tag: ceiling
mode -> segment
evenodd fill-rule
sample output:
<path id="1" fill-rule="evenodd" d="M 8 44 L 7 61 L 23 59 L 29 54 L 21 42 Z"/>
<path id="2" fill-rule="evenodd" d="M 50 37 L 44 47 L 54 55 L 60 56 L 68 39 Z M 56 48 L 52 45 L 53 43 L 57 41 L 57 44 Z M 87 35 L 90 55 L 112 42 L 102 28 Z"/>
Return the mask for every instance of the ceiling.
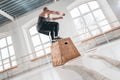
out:
<path id="1" fill-rule="evenodd" d="M 44 5 L 45 4 L 47 4 L 55 0 L 0 0 L 0 10 L 1 10 L 6 14 L 13 18 L 19 17 L 20 16 L 37 8 Z M 10 21 L 10 18 L 2 16 L 4 15 L 0 13 L 0 26 L 12 21 L 11 19 Z"/>

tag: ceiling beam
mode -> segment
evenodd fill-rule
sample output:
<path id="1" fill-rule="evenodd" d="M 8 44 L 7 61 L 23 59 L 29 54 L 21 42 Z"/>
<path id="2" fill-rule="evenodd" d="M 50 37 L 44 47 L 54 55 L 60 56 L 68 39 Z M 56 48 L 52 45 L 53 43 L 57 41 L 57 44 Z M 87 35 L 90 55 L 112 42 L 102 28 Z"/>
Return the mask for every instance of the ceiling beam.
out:
<path id="1" fill-rule="evenodd" d="M 7 13 L 0 9 L 0 14 L 9 19 L 12 21 L 14 21 L 14 17 L 13 17 Z"/>

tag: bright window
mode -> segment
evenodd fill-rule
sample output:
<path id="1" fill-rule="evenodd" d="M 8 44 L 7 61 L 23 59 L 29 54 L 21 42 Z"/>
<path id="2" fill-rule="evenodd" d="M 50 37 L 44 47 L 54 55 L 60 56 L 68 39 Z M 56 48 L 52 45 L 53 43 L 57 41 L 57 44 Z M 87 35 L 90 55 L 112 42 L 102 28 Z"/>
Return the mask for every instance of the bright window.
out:
<path id="1" fill-rule="evenodd" d="M 31 58 L 35 58 L 43 56 L 50 53 L 51 52 L 50 45 L 51 47 L 50 37 L 47 35 L 41 34 L 37 32 L 36 25 L 32 27 L 29 29 L 29 31 L 30 35 L 32 44 L 34 49 L 34 53 L 31 57 Z"/>
<path id="2" fill-rule="evenodd" d="M 71 16 L 74 18 L 80 16 L 80 12 L 79 12 L 78 8 L 74 8 L 74 9 L 70 11 Z"/>
<path id="3" fill-rule="evenodd" d="M 1 38 L 0 41 L 0 72 L 15 66 L 17 65 L 15 53 L 13 45 L 11 36 L 6 36 L 8 37 Z"/>
<path id="4" fill-rule="evenodd" d="M 78 6 L 78 7 L 73 8 L 70 12 L 71 15 L 73 19 L 75 25 L 78 32 L 81 36 L 80 35 L 81 39 L 82 40 L 83 40 L 90 37 L 95 36 L 102 33 L 107 31 L 111 29 L 111 27 L 108 22 L 104 14 L 99 5 L 97 1 L 91 1 L 89 2 L 88 2 Z"/>
<path id="5" fill-rule="evenodd" d="M 92 35 L 94 36 L 100 34 L 100 30 L 98 29 L 94 29 L 96 30 L 91 31 Z"/>
<path id="6" fill-rule="evenodd" d="M 99 21 L 106 19 L 105 18 L 105 17 L 101 9 L 97 10 L 93 12 L 94 15 L 96 20 Z"/>
<path id="7" fill-rule="evenodd" d="M 95 9 L 99 8 L 99 4 L 95 1 L 90 1 L 92 2 L 88 2 L 88 6 L 89 5 L 91 10 L 95 10 Z"/>
<path id="8" fill-rule="evenodd" d="M 85 15 L 84 14 L 83 19 L 84 19 L 87 26 L 89 26 L 93 24 L 95 24 L 95 20 L 92 14 L 90 13 L 89 13 Z"/>
<path id="9" fill-rule="evenodd" d="M 81 14 L 84 14 L 90 11 L 90 9 L 89 9 L 87 4 L 82 4 L 84 5 L 80 5 L 79 8 L 81 12 Z"/>

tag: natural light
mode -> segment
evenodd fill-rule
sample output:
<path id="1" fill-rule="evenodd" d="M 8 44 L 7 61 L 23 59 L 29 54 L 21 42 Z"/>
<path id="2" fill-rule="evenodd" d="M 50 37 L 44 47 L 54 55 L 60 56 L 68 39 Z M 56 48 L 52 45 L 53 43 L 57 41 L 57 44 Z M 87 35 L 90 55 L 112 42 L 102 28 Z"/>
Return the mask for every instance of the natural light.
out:
<path id="1" fill-rule="evenodd" d="M 14 48 L 12 42 L 13 44 L 11 36 L 6 36 L 8 37 L 1 38 L 0 41 L 0 72 L 4 70 L 8 69 L 17 65 L 15 54 Z"/>
<path id="2" fill-rule="evenodd" d="M 32 56 L 31 57 L 31 58 L 35 58 L 38 57 L 43 56 L 50 53 L 51 52 L 50 45 L 51 47 L 50 37 L 47 35 L 41 34 L 37 32 L 36 25 L 32 27 L 29 29 L 29 32 L 31 37 L 31 41 L 34 48 L 34 53 L 36 53 Z"/>
<path id="3" fill-rule="evenodd" d="M 82 39 L 81 40 L 87 39 L 88 38 L 92 36 L 96 36 L 96 35 L 100 34 L 109 30 L 111 30 L 111 26 L 109 25 L 107 20 L 104 14 L 97 1 L 92 1 L 88 2 L 84 4 L 80 5 L 77 7 L 73 8 L 70 12 L 71 15 L 73 19 L 74 23 L 76 27 L 76 29 L 81 36 Z"/>

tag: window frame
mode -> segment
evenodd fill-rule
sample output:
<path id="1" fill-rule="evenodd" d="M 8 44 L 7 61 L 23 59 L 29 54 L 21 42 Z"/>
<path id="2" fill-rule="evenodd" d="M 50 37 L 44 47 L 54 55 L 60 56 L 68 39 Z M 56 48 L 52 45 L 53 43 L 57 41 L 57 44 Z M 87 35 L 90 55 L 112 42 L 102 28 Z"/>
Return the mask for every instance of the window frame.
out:
<path id="1" fill-rule="evenodd" d="M 1 68 L 0 72 L 4 72 L 8 70 L 10 70 L 16 68 L 18 64 L 17 63 L 15 51 L 13 43 L 12 36 L 11 35 L 8 35 L 1 37 L 0 40 L 5 38 L 6 44 L 7 45 L 1 48 L 0 46 L 0 56 L 1 60 L 0 58 L 1 63 L 0 67 L 2 67 L 2 70 Z M 1 50 L 4 49 L 6 48 L 8 53 L 8 57 L 7 57 L 3 59 Z M 14 50 L 14 55 L 11 55 L 9 47 L 11 47 L 12 46 Z M 8 44 L 7 38 L 10 37 L 11 37 L 12 43 L 10 44 Z M 10 65 L 9 68 L 5 68 L 5 65 L 8 64 Z M 17 64 L 14 65 L 11 63 L 15 62 Z M 6 61 L 8 58 L 8 61 L 4 63 L 5 59 Z M 12 60 L 12 57 L 14 57 L 16 58 Z"/>
<path id="2" fill-rule="evenodd" d="M 99 26 L 99 23 L 102 22 L 102 21 L 107 20 L 108 21 L 104 13 L 102 10 L 102 8 L 100 7 L 99 3 L 96 0 L 93 0 L 93 1 L 88 1 L 88 2 L 79 5 L 75 7 L 73 9 L 70 9 L 70 12 L 75 8 L 77 8 L 79 10 L 80 15 L 76 17 L 75 17 L 73 19 L 72 14 L 71 17 L 72 17 L 73 21 L 75 20 L 81 18 L 83 21 L 84 22 L 84 25 L 85 25 L 83 29 L 87 29 L 88 30 L 88 32 L 83 32 L 83 33 L 79 34 L 79 36 L 85 35 L 84 34 L 89 33 L 90 34 L 90 37 L 86 37 L 86 40 L 87 38 L 93 37 L 97 35 L 99 35 L 99 34 L 94 35 L 92 34 L 92 31 L 99 29 L 100 30 L 100 34 L 106 32 L 101 29 L 105 27 L 103 24 L 102 26 Z M 87 23 L 85 21 L 84 17 L 85 15 L 89 14 L 89 13 L 92 14 L 92 17 L 94 18 L 95 21 L 95 23 L 91 25 L 87 25 Z M 105 18 L 99 21 L 97 21 L 93 13 L 94 11 L 101 10 Z M 80 5 L 84 5 L 84 4 L 87 4 L 88 8 L 89 8 L 89 12 L 87 12 L 83 14 L 81 12 L 79 8 Z M 99 7 L 93 10 L 90 7 L 88 3 L 90 2 L 96 1 L 99 6 Z M 89 29 L 89 26 L 93 26 L 94 25 L 97 26 L 97 28 L 91 30 Z M 109 24 L 109 22 L 105 24 L 107 26 L 109 25 L 111 29 L 110 30 L 112 29 L 112 26 Z M 82 28 L 79 28 L 79 30 L 77 30 L 78 32 L 78 34 L 80 29 L 82 29 Z M 75 21 L 74 23 L 76 27 Z M 85 39 L 83 39 L 84 41 Z M 71 13 L 70 13 L 71 14 Z M 81 39 L 82 40 L 82 39 Z"/>
<path id="3" fill-rule="evenodd" d="M 32 54 L 30 55 L 31 57 L 31 61 L 35 61 L 36 60 L 44 57 L 50 54 L 51 52 L 50 53 L 46 53 L 45 49 L 46 51 L 46 49 L 51 47 L 51 38 L 49 37 L 50 40 L 44 43 L 42 42 L 41 37 L 39 32 L 38 34 L 38 32 L 33 35 L 30 34 L 30 30 L 32 27 L 36 27 L 38 25 L 35 24 L 31 26 L 27 29 L 28 33 L 27 31 L 30 41 L 29 39 L 31 46 L 32 50 Z M 40 44 L 36 46 L 35 47 L 32 41 L 32 37 L 38 35 L 39 37 L 39 41 L 40 39 L 41 44 Z M 39 56 L 38 57 L 36 53 L 38 52 L 42 51 L 43 51 L 43 53 L 44 55 Z M 41 45 L 42 49 L 35 51 L 35 48 L 40 47 Z M 46 47 L 44 47 L 44 45 L 49 44 L 50 42 L 50 46 Z M 37 29 L 36 28 L 36 30 L 37 30 Z"/>

